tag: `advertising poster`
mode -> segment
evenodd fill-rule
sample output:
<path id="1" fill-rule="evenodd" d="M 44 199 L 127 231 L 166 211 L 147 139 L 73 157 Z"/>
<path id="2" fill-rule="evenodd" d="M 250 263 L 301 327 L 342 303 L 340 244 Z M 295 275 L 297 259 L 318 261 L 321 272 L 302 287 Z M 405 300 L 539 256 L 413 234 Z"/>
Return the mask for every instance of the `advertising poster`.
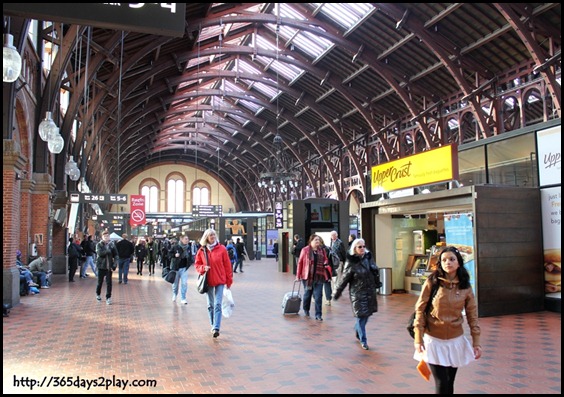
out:
<path id="1" fill-rule="evenodd" d="M 538 155 L 539 185 L 542 186 L 561 184 L 561 127 L 557 126 L 543 130 L 537 132 Z"/>
<path id="2" fill-rule="evenodd" d="M 266 253 L 267 257 L 270 256 L 274 256 L 274 253 L 272 252 L 274 245 L 275 242 L 277 242 L 278 236 L 278 231 L 277 229 L 271 230 L 273 229 L 270 229 L 266 231 L 267 239 L 267 248 L 266 246 L 267 251 Z"/>
<path id="3" fill-rule="evenodd" d="M 541 200 L 542 220 L 543 238 L 545 282 L 545 293 L 561 293 L 561 187 L 549 188 L 541 189 Z"/>
<path id="4" fill-rule="evenodd" d="M 476 296 L 476 288 L 475 284 L 476 276 L 476 272 L 474 256 L 475 251 L 473 233 L 473 214 L 453 214 L 451 215 L 445 215 L 444 219 L 445 229 L 446 244 L 457 247 L 462 255 L 464 262 L 464 266 L 467 270 L 470 276 L 470 282 L 474 293 Z"/>

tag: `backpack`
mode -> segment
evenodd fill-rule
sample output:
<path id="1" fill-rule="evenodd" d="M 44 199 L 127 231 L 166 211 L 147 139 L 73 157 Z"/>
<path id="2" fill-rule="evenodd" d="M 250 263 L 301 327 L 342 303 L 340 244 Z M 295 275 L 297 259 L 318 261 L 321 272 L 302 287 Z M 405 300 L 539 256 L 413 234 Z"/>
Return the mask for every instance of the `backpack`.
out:
<path id="1" fill-rule="evenodd" d="M 235 259 L 235 255 L 234 250 L 232 247 L 230 247 L 227 249 L 228 255 L 230 260 L 234 260 Z"/>

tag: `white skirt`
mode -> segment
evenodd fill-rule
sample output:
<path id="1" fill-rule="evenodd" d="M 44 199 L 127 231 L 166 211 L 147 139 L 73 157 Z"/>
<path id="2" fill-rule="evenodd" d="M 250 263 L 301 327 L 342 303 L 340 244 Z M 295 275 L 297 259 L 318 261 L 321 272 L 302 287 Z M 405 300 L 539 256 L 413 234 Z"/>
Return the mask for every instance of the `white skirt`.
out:
<path id="1" fill-rule="evenodd" d="M 475 360 L 473 348 L 469 340 L 463 335 L 454 339 L 444 340 L 433 337 L 425 334 L 423 338 L 425 347 L 423 353 L 415 352 L 413 358 L 418 361 L 422 360 L 430 364 L 441 365 L 441 366 L 458 368 L 467 365 Z"/>

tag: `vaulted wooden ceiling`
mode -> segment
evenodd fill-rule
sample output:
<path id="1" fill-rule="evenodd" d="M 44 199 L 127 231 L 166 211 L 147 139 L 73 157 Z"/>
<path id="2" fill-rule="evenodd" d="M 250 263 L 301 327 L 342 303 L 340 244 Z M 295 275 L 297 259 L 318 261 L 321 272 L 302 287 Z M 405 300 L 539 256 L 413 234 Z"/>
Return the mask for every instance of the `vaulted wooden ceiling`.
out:
<path id="1" fill-rule="evenodd" d="M 560 118 L 561 5 L 557 3 L 356 3 L 349 5 L 342 3 L 186 3 L 186 30 L 183 37 L 175 38 L 57 23 L 42 35 L 62 47 L 60 59 L 55 61 L 40 104 L 42 114 L 56 103 L 46 93 L 60 85 L 72 95 L 60 129 L 67 140 L 77 119 L 81 123 L 69 152 L 76 157 L 92 190 L 117 192 L 132 176 L 149 167 L 164 163 L 183 163 L 207 170 L 231 190 L 239 210 L 256 209 L 254 203 L 265 201 L 257 183 L 261 173 L 266 172 L 276 154 L 272 142 L 275 135 L 281 135 L 291 170 L 303 174 L 303 189 L 310 188 L 317 197 L 325 194 L 318 182 L 332 182 L 337 198 L 346 199 L 346 184 L 365 188 L 363 174 L 373 164 L 438 146 L 460 138 L 446 136 L 437 120 L 464 101 L 473 112 L 479 139 L 502 133 L 483 109 L 483 101 L 494 98 L 513 79 L 533 71 L 542 80 Z M 403 147 L 399 135 L 408 129 L 417 129 L 412 147 Z M 372 159 L 367 152 L 370 147 L 378 154 Z M 341 164 L 346 157 L 347 176 Z M 344 181 L 355 175 L 353 183 Z"/>

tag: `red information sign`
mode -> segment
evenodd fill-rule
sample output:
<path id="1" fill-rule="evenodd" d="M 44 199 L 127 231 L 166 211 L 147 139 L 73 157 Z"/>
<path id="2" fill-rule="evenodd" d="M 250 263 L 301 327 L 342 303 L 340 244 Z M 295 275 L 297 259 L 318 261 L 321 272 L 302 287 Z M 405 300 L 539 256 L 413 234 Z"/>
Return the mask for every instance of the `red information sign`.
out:
<path id="1" fill-rule="evenodd" d="M 133 226 L 143 225 L 146 223 L 145 208 L 145 196 L 141 195 L 131 195 L 130 210 L 130 225 Z"/>

